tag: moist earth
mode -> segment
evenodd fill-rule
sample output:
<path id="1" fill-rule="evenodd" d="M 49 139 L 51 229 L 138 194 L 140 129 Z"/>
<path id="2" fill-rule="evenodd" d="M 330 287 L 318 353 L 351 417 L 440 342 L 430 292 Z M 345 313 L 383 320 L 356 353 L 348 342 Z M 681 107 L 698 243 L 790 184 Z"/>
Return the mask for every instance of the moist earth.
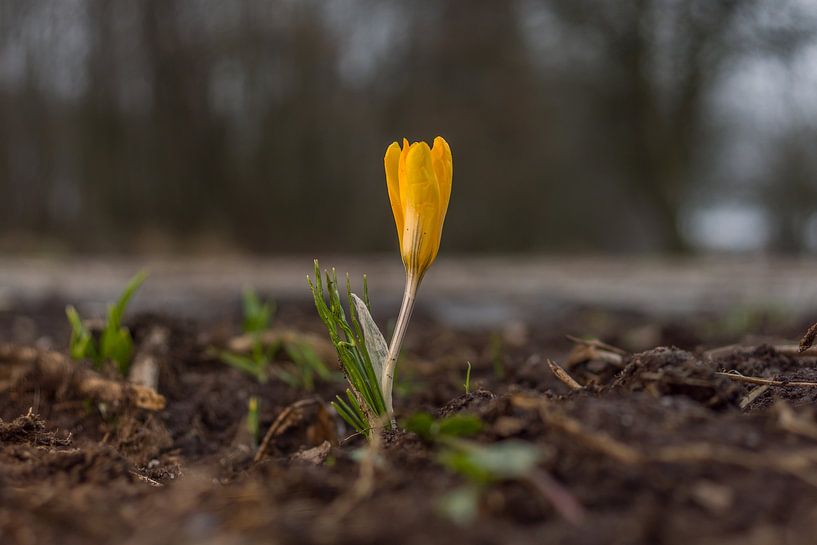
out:
<path id="1" fill-rule="evenodd" d="M 623 313 L 579 309 L 533 324 L 514 323 L 498 331 L 457 331 L 420 314 L 412 325 L 397 380 L 396 403 L 401 420 L 420 410 L 441 418 L 462 413 L 478 417 L 485 426 L 472 440 L 485 445 L 513 439 L 537 446 L 542 457 L 529 477 L 499 480 L 480 486 L 477 517 L 463 522 L 440 509 L 442 499 L 468 481 L 440 463 L 440 445 L 401 430 L 386 433 L 371 444 L 348 428 L 327 404 L 346 388 L 342 381 L 318 381 L 310 392 L 273 379 L 263 384 L 218 360 L 213 351 L 239 336 L 240 316 L 231 308 L 218 323 L 198 323 L 161 315 L 139 314 L 128 321 L 138 349 L 156 326 L 168 330 L 168 345 L 158 363 L 158 392 L 165 400 L 164 409 L 144 408 L 123 388 L 121 398 L 100 400 L 77 384 L 91 376 L 113 386 L 126 383 L 110 369 L 94 371 L 88 362 L 74 362 L 66 358 L 67 334 L 60 302 L 0 313 L 0 542 L 4 544 L 110 544 L 135 545 L 400 543 L 696 544 L 813 544 L 817 518 L 817 355 L 797 352 L 795 340 L 808 322 L 760 323 L 755 331 L 739 331 L 710 315 L 668 320 Z M 337 366 L 308 305 L 291 303 L 282 307 L 272 331 L 303 336 L 330 365 Z M 254 444 L 246 424 L 248 399 L 258 398 L 262 447 Z M 571 386 L 553 374 L 550 358 L 579 384 Z M 60 375 L 45 363 L 60 360 L 71 365 Z M 563 503 L 578 506 L 578 517 L 566 517 Z M 466 361 L 472 366 L 468 393 L 464 388 Z"/>

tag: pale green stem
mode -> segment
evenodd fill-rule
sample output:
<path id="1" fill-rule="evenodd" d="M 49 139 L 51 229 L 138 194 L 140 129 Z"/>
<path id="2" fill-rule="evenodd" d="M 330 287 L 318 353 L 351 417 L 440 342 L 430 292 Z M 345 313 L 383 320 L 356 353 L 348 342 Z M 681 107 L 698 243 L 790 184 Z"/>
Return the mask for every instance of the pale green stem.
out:
<path id="1" fill-rule="evenodd" d="M 407 272 L 404 295 L 391 341 L 385 366 L 382 375 L 382 382 L 381 387 L 388 415 L 394 426 L 394 419 L 393 398 L 392 394 L 395 369 L 406 331 L 413 311 L 417 291 L 422 276 Z"/>

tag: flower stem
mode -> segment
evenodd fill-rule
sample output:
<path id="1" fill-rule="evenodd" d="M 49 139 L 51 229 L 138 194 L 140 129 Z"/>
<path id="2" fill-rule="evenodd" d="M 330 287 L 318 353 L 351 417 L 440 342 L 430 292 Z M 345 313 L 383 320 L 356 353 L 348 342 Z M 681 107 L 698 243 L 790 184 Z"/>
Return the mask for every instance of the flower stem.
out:
<path id="1" fill-rule="evenodd" d="M 392 392 L 396 365 L 404 338 L 414 307 L 417 290 L 422 276 L 407 272 L 405 289 L 401 306 L 390 345 L 385 367 L 383 371 L 381 388 L 384 398 L 386 409 L 393 426 L 395 426 Z"/>

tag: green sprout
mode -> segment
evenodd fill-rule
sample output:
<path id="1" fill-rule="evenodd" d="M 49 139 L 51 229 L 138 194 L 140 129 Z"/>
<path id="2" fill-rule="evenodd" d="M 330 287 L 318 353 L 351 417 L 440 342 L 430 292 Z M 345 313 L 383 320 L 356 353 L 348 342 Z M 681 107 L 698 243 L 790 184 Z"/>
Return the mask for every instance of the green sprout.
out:
<path id="1" fill-rule="evenodd" d="M 253 290 L 247 289 L 243 293 L 242 301 L 243 313 L 243 331 L 251 337 L 251 344 L 249 354 L 240 354 L 224 351 L 218 352 L 218 357 L 225 363 L 253 377 L 260 383 L 266 383 L 272 375 L 292 387 L 310 391 L 314 390 L 316 378 L 327 380 L 333 379 L 332 373 L 309 345 L 303 342 L 282 340 L 265 346 L 263 335 L 269 328 L 276 307 L 270 302 L 263 302 Z M 274 359 L 282 349 L 292 363 L 280 365 L 272 365 Z"/>
<path id="2" fill-rule="evenodd" d="M 253 449 L 258 448 L 260 433 L 259 414 L 258 409 L 259 403 L 257 397 L 253 396 L 248 400 L 248 409 L 246 421 L 247 430 L 251 439 Z"/>
<path id="3" fill-rule="evenodd" d="M 243 330 L 247 333 L 253 334 L 260 336 L 269 326 L 275 311 L 275 303 L 262 301 L 254 290 L 247 288 L 242 292 L 242 305 L 244 318 L 243 325 Z"/>
<path id="4" fill-rule="evenodd" d="M 100 369 L 106 361 L 112 361 L 119 372 L 123 375 L 127 373 L 133 353 L 133 340 L 128 328 L 122 325 L 122 319 L 130 301 L 147 277 L 146 272 L 140 272 L 131 279 L 115 304 L 109 305 L 107 319 L 101 332 L 97 336 L 85 324 L 74 306 L 68 305 L 65 312 L 72 329 L 69 345 L 69 351 L 72 358 L 77 359 L 87 359 L 93 362 L 95 368 Z"/>
<path id="5" fill-rule="evenodd" d="M 493 368 L 494 376 L 498 379 L 502 379 L 506 376 L 503 349 L 503 344 L 502 335 L 495 333 L 490 336 L 489 350 Z"/>
<path id="6" fill-rule="evenodd" d="M 467 368 L 465 380 L 464 385 L 465 393 L 466 395 L 470 395 L 470 385 L 471 369 L 472 367 L 470 361 L 467 361 Z"/>
<path id="7" fill-rule="evenodd" d="M 452 472 L 465 478 L 468 483 L 444 495 L 438 502 L 438 507 L 447 517 L 460 524 L 470 523 L 476 517 L 479 501 L 488 486 L 503 480 L 524 479 L 534 472 L 541 458 L 541 452 L 532 444 L 511 440 L 485 445 L 464 438 L 476 435 L 482 428 L 482 422 L 475 416 L 460 414 L 437 420 L 427 413 L 417 413 L 405 422 L 406 429 L 415 433 L 426 441 L 437 444 L 440 448 L 437 458 L 438 462 Z"/>
<path id="8" fill-rule="evenodd" d="M 478 417 L 467 414 L 457 414 L 440 419 L 435 419 L 428 413 L 420 412 L 412 415 L 403 423 L 406 430 L 416 434 L 426 441 L 431 442 L 444 442 L 453 438 L 470 437 L 480 432 L 484 426 Z"/>
<path id="9" fill-rule="evenodd" d="M 344 398 L 338 395 L 332 405 L 340 416 L 357 431 L 367 435 L 384 421 L 389 425 L 385 400 L 380 385 L 388 348 L 384 339 L 371 316 L 366 276 L 363 280 L 363 299 L 352 293 L 348 274 L 346 280 L 346 288 L 349 305 L 348 320 L 340 299 L 336 271 L 325 273 L 325 289 L 319 264 L 316 259 L 314 263 L 315 278 L 306 277 L 319 315 L 327 329 L 332 343 L 336 349 L 342 369 L 351 388 L 347 388 Z"/>

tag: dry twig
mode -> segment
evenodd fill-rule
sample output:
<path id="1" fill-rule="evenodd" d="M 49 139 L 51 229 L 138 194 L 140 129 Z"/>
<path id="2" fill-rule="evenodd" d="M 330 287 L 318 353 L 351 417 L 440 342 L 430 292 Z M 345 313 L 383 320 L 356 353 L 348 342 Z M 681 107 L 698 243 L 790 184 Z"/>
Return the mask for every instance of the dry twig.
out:
<path id="1" fill-rule="evenodd" d="M 539 406 L 539 414 L 544 423 L 576 439 L 590 449 L 595 450 L 625 464 L 635 464 L 643 461 L 643 456 L 635 449 L 621 442 L 602 432 L 587 429 L 580 421 L 554 410 L 549 402 L 541 402 Z"/>
<path id="2" fill-rule="evenodd" d="M 817 382 L 801 381 L 794 381 L 778 380 L 759 377 L 747 376 L 739 374 L 735 371 L 731 371 L 729 372 L 715 372 L 716 375 L 740 382 L 760 385 L 790 387 L 817 387 Z"/>
<path id="3" fill-rule="evenodd" d="M 566 385 L 570 390 L 575 391 L 582 390 L 583 386 L 580 384 L 560 366 L 552 360 L 546 359 L 547 363 L 554 376 Z"/>
<path id="4" fill-rule="evenodd" d="M 257 463 L 264 457 L 271 441 L 275 437 L 281 434 L 288 429 L 304 416 L 302 409 L 308 406 L 321 404 L 323 402 L 319 399 L 314 397 L 300 400 L 286 407 L 275 419 L 268 429 L 254 457 L 254 462 Z"/>
<path id="5" fill-rule="evenodd" d="M 817 488 L 817 449 L 813 448 L 770 452 L 756 452 L 724 445 L 708 443 L 693 443 L 659 448 L 652 452 L 644 452 L 629 446 L 601 431 L 588 429 L 578 420 L 553 410 L 551 403 L 539 400 L 539 414 L 544 422 L 554 428 L 571 436 L 587 447 L 622 463 L 629 465 L 649 463 L 716 463 L 735 466 L 751 470 L 765 470 L 795 477 L 808 484 Z M 790 418 L 787 424 L 801 434 L 817 433 L 817 425 L 809 423 L 806 430 L 801 422 L 794 424 Z"/>
<path id="6" fill-rule="evenodd" d="M 741 400 L 739 404 L 740 409 L 742 410 L 746 409 L 749 405 L 766 392 L 771 386 L 767 384 L 759 385 L 754 388 L 745 396 Z"/>
<path id="7" fill-rule="evenodd" d="M 721 358 L 744 352 L 751 352 L 757 350 L 761 346 L 734 344 L 715 348 L 705 351 L 702 355 L 709 361 L 715 361 Z M 817 347 L 810 347 L 802 348 L 802 346 L 791 344 L 779 344 L 769 346 L 780 355 L 796 358 L 817 356 Z"/>
<path id="8" fill-rule="evenodd" d="M 798 348 L 800 353 L 806 352 L 810 348 L 811 348 L 814 342 L 817 337 L 817 322 L 809 328 L 801 340 Z"/>
<path id="9" fill-rule="evenodd" d="M 567 489 L 553 478 L 550 474 L 542 470 L 537 470 L 530 475 L 524 480 L 533 486 L 553 507 L 565 520 L 575 525 L 581 523 L 585 515 L 585 511 L 583 507 L 576 497 Z"/>
<path id="10" fill-rule="evenodd" d="M 587 340 L 569 335 L 565 337 L 576 345 L 565 361 L 565 367 L 570 368 L 581 363 L 593 360 L 598 360 L 619 367 L 623 366 L 624 358 L 629 354 L 625 351 L 616 347 L 595 339 Z"/>

